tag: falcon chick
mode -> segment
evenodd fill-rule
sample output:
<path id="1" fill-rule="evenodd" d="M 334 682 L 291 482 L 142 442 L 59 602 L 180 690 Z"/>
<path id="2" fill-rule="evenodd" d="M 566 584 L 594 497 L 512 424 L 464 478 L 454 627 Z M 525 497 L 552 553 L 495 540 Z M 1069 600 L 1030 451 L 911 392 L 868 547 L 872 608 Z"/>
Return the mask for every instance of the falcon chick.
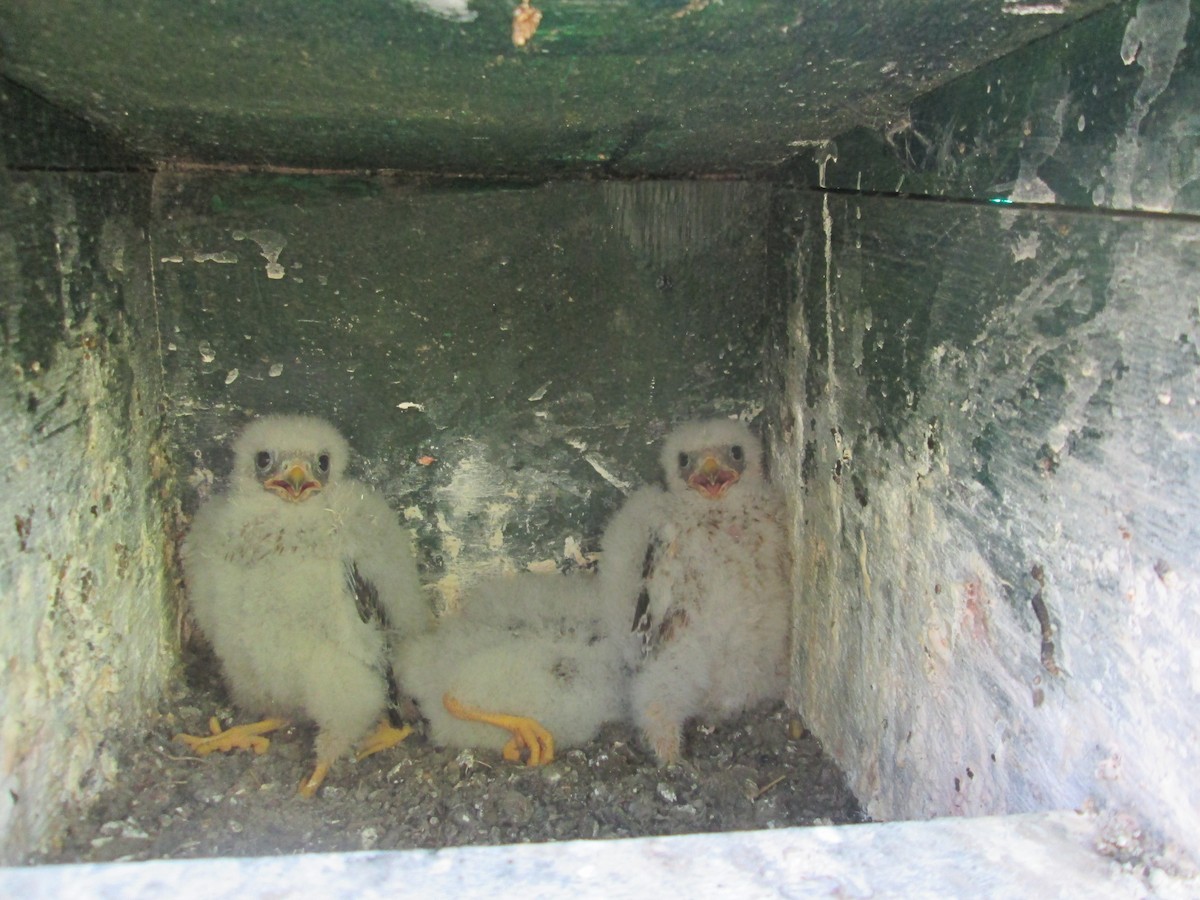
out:
<path id="1" fill-rule="evenodd" d="M 443 617 L 435 631 L 405 641 L 398 647 L 395 664 L 406 691 L 416 700 L 429 724 L 431 740 L 440 745 L 501 750 L 507 760 L 541 766 L 554 760 L 555 750 L 587 743 L 604 723 L 624 717 L 624 673 L 621 659 L 598 616 L 597 579 L 592 575 L 525 574 L 485 579 L 469 589 L 458 612 Z"/>
<path id="2" fill-rule="evenodd" d="M 408 537 L 383 499 L 369 487 L 342 474 L 351 451 L 334 426 L 312 417 L 271 415 L 252 422 L 234 443 L 234 466 L 227 493 L 209 500 L 197 513 L 180 552 L 193 616 L 213 646 L 235 704 L 250 714 L 268 717 L 258 722 L 222 731 L 213 718 L 210 736 L 177 736 L 200 754 L 248 747 L 261 754 L 269 743 L 263 736 L 297 718 L 317 724 L 315 771 L 299 786 L 302 796 L 313 796 L 334 761 L 362 738 L 388 708 L 392 678 L 387 647 L 397 638 L 425 631 L 430 623 Z M 362 755 L 399 743 L 412 729 L 390 727 L 385 716 L 376 732 L 361 746 Z"/>
<path id="3" fill-rule="evenodd" d="M 783 500 L 763 476 L 761 445 L 747 427 L 728 419 L 687 423 L 668 435 L 660 457 L 667 488 L 645 487 L 632 494 L 604 532 L 600 570 L 602 589 L 611 617 L 624 618 L 624 658 L 630 670 L 629 702 L 632 718 L 663 763 L 679 759 L 683 724 L 692 717 L 726 719 L 763 700 L 783 697 L 787 679 L 791 560 Z"/>

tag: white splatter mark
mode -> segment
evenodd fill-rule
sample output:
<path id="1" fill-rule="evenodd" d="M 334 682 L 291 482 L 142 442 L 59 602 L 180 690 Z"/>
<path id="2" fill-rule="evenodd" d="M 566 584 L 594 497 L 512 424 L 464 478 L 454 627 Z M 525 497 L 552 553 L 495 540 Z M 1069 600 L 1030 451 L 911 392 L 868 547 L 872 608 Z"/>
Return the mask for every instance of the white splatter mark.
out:
<path id="1" fill-rule="evenodd" d="M 271 377 L 278 377 L 282 374 L 284 367 L 282 364 L 277 363 L 271 365 L 268 371 L 268 375 Z"/>
<path id="2" fill-rule="evenodd" d="M 1035 232 L 1019 236 L 1014 242 L 1011 249 L 1014 262 L 1018 262 L 1024 260 L 1036 259 L 1040 245 L 1040 236 Z"/>
<path id="3" fill-rule="evenodd" d="M 1136 63 L 1143 71 L 1124 131 L 1118 138 L 1110 164 L 1103 170 L 1112 189 L 1096 188 L 1093 201 L 1122 209 L 1135 208 L 1169 212 L 1174 206 L 1174 196 L 1170 174 L 1156 161 L 1142 134 L 1142 124 L 1152 105 L 1167 87 L 1174 73 L 1178 56 L 1186 46 L 1186 34 L 1189 18 L 1189 0 L 1161 0 L 1154 2 L 1141 1 L 1133 18 L 1128 22 L 1120 50 L 1121 59 L 1127 66 Z"/>
<path id="4" fill-rule="evenodd" d="M 240 375 L 238 368 L 234 368 L 229 370 L 225 379 L 225 384 L 229 385 L 235 382 Z"/>
<path id="5" fill-rule="evenodd" d="M 549 387 L 553 383 L 548 381 L 544 384 L 528 397 L 528 401 L 535 402 L 543 399 Z"/>
<path id="6" fill-rule="evenodd" d="M 624 493 L 629 493 L 632 488 L 630 484 L 613 474 L 595 454 L 585 453 L 584 460 L 605 480 L 620 490 Z"/>
<path id="7" fill-rule="evenodd" d="M 198 350 L 200 354 L 201 358 L 204 363 L 210 363 L 214 361 L 216 357 L 216 352 L 208 341 L 202 341 L 198 346 Z"/>
<path id="8" fill-rule="evenodd" d="M 1062 4 L 1022 4 L 1022 2 L 1011 0 L 1005 0 L 1001 10 L 1007 16 L 1061 16 L 1068 8 Z"/>
<path id="9" fill-rule="evenodd" d="M 459 22 L 470 22 L 475 20 L 478 14 L 469 8 L 469 0 L 411 0 L 412 4 L 422 11 L 449 20 Z"/>
<path id="10" fill-rule="evenodd" d="M 213 471 L 205 467 L 197 466 L 192 471 L 187 480 L 190 487 L 197 490 L 210 487 L 215 483 L 215 476 Z"/>
<path id="11" fill-rule="evenodd" d="M 160 262 L 165 264 L 168 263 L 181 264 L 184 262 L 184 258 L 180 255 L 174 255 L 170 256 L 165 256 L 160 258 Z"/>
<path id="12" fill-rule="evenodd" d="M 765 408 L 763 404 L 752 404 L 737 414 L 731 415 L 728 418 L 733 421 L 737 421 L 746 424 L 753 422 L 762 414 Z"/>
<path id="13" fill-rule="evenodd" d="M 259 229 L 247 232 L 236 230 L 232 232 L 232 236 L 235 241 L 240 241 L 248 239 L 259 245 L 261 256 L 267 260 L 266 271 L 268 278 L 278 280 L 284 277 L 285 271 L 278 261 L 286 242 L 285 238 L 277 232 L 269 229 Z"/>
<path id="14" fill-rule="evenodd" d="M 212 262 L 220 264 L 234 264 L 238 262 L 238 256 L 231 251 L 221 251 L 219 252 L 198 252 L 193 255 L 193 261 L 199 263 Z"/>
<path id="15" fill-rule="evenodd" d="M 410 401 L 405 401 L 396 405 L 396 408 L 402 410 L 416 410 L 420 412 L 424 412 L 425 408 L 424 404 Z"/>
<path id="16" fill-rule="evenodd" d="M 1063 15 L 1066 11 L 1065 2 L 1023 2 L 1023 0 L 1003 0 L 1002 13 L 1012 15 Z"/>

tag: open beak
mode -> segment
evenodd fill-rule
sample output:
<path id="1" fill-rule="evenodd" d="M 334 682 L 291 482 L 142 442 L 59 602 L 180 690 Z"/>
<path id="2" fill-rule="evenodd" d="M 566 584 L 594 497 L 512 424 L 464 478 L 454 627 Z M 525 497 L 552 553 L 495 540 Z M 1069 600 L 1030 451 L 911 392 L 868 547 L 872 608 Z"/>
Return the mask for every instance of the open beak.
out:
<path id="1" fill-rule="evenodd" d="M 710 499 L 715 500 L 721 498 L 731 485 L 737 482 L 741 476 L 737 471 L 729 467 L 721 465 L 714 456 L 708 455 L 690 476 L 687 483 L 689 487 L 698 491 Z"/>
<path id="2" fill-rule="evenodd" d="M 300 463 L 293 463 L 282 476 L 268 480 L 264 484 L 264 488 L 274 492 L 286 500 L 296 502 L 306 498 L 320 491 L 323 487 L 321 482 L 311 477 L 307 466 Z"/>

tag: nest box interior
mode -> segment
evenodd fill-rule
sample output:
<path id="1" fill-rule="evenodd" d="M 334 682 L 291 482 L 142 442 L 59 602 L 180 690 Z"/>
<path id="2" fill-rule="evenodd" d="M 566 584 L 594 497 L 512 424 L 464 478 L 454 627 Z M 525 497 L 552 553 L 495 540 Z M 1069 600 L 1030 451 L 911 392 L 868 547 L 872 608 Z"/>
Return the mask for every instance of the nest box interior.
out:
<path id="1" fill-rule="evenodd" d="M 122 775 L 122 761 L 169 702 L 187 628 L 175 547 L 197 505 L 229 469 L 228 440 L 254 414 L 312 412 L 338 423 L 357 451 L 356 473 L 379 489 L 413 533 L 431 603 L 450 606 L 463 582 L 484 572 L 556 565 L 594 538 L 629 489 L 654 477 L 657 442 L 673 423 L 699 415 L 737 416 L 756 424 L 789 503 L 795 557 L 792 680 L 788 703 L 842 773 L 863 814 L 878 823 L 1089 809 L 1087 851 L 1147 873 L 1184 874 L 1199 845 L 1200 502 L 1200 16 L 1189 0 L 937 2 L 778 0 L 539 0 L 538 9 L 499 0 L 347 0 L 336 4 L 65 0 L 0 8 L 0 249 L 3 472 L 0 654 L 0 849 L 9 863 L 41 859 Z"/>

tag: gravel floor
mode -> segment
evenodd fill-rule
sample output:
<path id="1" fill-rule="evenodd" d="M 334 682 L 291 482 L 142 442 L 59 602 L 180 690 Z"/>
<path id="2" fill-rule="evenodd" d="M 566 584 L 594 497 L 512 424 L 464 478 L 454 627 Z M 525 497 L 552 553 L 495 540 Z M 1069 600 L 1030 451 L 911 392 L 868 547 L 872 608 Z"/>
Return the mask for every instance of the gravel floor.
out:
<path id="1" fill-rule="evenodd" d="M 863 821 L 863 815 L 841 772 L 807 733 L 779 706 L 760 709 L 713 728 L 694 723 L 687 731 L 685 764 L 661 768 L 628 725 L 610 725 L 588 747 L 564 752 L 548 767 L 528 768 L 504 762 L 498 754 L 439 750 L 418 733 L 396 748 L 356 763 L 348 758 L 336 764 L 315 800 L 297 797 L 296 785 L 311 770 L 313 730 L 302 726 L 274 734 L 268 753 L 257 757 L 247 751 L 199 759 L 170 739 L 179 730 L 203 734 L 209 714 L 217 713 L 224 724 L 237 720 L 209 668 L 193 659 L 185 683 L 174 685 L 172 705 L 122 760 L 119 782 L 103 795 L 87 816 L 71 826 L 61 846 L 27 862 L 51 863 L 412 848 L 672 834 Z"/>

